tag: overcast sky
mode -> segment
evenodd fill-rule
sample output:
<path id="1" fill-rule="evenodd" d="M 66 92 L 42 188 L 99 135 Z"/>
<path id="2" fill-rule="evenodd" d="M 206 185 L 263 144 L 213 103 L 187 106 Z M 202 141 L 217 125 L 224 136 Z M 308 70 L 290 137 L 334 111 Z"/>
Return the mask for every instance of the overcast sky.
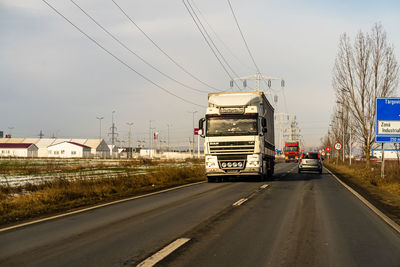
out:
<path id="1" fill-rule="evenodd" d="M 115 111 L 115 120 L 121 140 L 127 139 L 128 127 L 127 122 L 133 122 L 133 140 L 148 140 L 149 120 L 165 141 L 169 124 L 172 145 L 186 144 L 192 132 L 192 112 L 196 110 L 195 123 L 204 116 L 205 108 L 188 103 L 167 93 L 144 79 L 100 48 L 62 18 L 41 0 L 0 0 L 0 131 L 9 132 L 10 127 L 14 137 L 37 137 L 41 129 L 46 137 L 97 138 L 99 134 L 99 121 L 95 118 L 103 115 L 102 128 L 103 139 L 110 131 L 112 111 Z M 394 45 L 397 58 L 400 54 L 400 5 L 398 1 L 287 1 L 283 0 L 265 1 L 248 1 L 230 0 L 248 44 L 262 73 L 267 76 L 283 77 L 287 83 L 283 95 L 279 82 L 273 82 L 272 87 L 278 95 L 278 106 L 276 111 L 296 114 L 306 146 L 319 146 L 320 139 L 327 131 L 334 102 L 334 95 L 331 85 L 332 71 L 340 35 L 345 32 L 354 37 L 358 30 L 369 31 L 375 22 L 381 22 L 388 35 L 389 42 Z M 132 0 L 115 0 L 137 24 L 170 56 L 201 81 L 221 90 L 229 89 L 229 77 L 224 71 L 201 36 L 181 0 Z M 193 88 L 211 92 L 212 90 L 183 72 L 147 40 L 144 36 L 123 14 L 111 0 L 75 0 L 81 7 L 129 48 L 168 75 Z M 109 36 L 88 18 L 69 0 L 47 0 L 52 5 L 106 49 L 128 65 L 168 91 L 188 101 L 204 107 L 207 103 L 207 94 L 190 90 L 166 78 L 144 64 Z M 193 0 L 218 36 L 209 31 L 215 42 L 235 72 L 240 76 L 253 75 L 256 71 L 246 50 L 226 0 Z"/>

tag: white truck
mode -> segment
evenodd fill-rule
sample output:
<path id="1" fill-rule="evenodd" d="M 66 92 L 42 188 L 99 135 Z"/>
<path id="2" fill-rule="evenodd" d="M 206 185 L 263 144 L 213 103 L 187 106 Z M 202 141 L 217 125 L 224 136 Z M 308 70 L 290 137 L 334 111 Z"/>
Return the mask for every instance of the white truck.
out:
<path id="1" fill-rule="evenodd" d="M 251 91 L 247 92 L 234 92 L 212 93 L 208 94 L 208 106 L 206 112 L 205 118 L 200 119 L 198 128 L 203 129 L 202 135 L 205 139 L 204 147 L 206 175 L 209 182 L 214 182 L 219 180 L 225 176 L 241 176 L 249 178 L 254 177 L 260 180 L 264 180 L 272 177 L 274 170 L 275 151 L 274 136 L 274 109 L 267 99 L 264 93 L 259 91 Z"/>

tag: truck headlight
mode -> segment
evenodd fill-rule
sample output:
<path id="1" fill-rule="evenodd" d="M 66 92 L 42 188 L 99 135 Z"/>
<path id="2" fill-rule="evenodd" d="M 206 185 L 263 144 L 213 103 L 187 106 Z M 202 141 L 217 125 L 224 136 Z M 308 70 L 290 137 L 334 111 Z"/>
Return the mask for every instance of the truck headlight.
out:
<path id="1" fill-rule="evenodd" d="M 250 167 L 259 167 L 260 165 L 260 156 L 258 155 L 248 155 L 247 158 L 247 166 Z"/>
<path id="2" fill-rule="evenodd" d="M 217 158 L 216 156 L 206 156 L 205 160 L 205 164 L 206 168 L 214 168 L 218 167 L 218 163 Z"/>

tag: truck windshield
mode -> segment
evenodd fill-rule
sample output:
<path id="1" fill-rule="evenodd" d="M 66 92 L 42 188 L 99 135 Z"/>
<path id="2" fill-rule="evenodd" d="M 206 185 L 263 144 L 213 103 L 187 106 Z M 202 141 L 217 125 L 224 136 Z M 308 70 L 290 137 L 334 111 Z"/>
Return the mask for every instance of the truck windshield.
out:
<path id="1" fill-rule="evenodd" d="M 298 147 L 296 146 L 286 146 L 285 149 L 285 151 L 298 151 Z"/>
<path id="2" fill-rule="evenodd" d="M 246 135 L 258 135 L 257 126 L 257 116 L 230 116 L 228 117 L 211 117 L 207 118 L 207 131 L 206 136 L 225 136 Z"/>

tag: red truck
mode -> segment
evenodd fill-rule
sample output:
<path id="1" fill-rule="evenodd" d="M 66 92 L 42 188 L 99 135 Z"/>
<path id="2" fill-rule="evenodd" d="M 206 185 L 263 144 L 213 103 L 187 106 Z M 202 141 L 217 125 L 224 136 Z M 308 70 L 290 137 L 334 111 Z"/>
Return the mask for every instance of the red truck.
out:
<path id="1" fill-rule="evenodd" d="M 285 162 L 296 161 L 298 160 L 299 154 L 299 142 L 297 141 L 289 141 L 285 142 L 284 152 L 285 158 Z"/>

